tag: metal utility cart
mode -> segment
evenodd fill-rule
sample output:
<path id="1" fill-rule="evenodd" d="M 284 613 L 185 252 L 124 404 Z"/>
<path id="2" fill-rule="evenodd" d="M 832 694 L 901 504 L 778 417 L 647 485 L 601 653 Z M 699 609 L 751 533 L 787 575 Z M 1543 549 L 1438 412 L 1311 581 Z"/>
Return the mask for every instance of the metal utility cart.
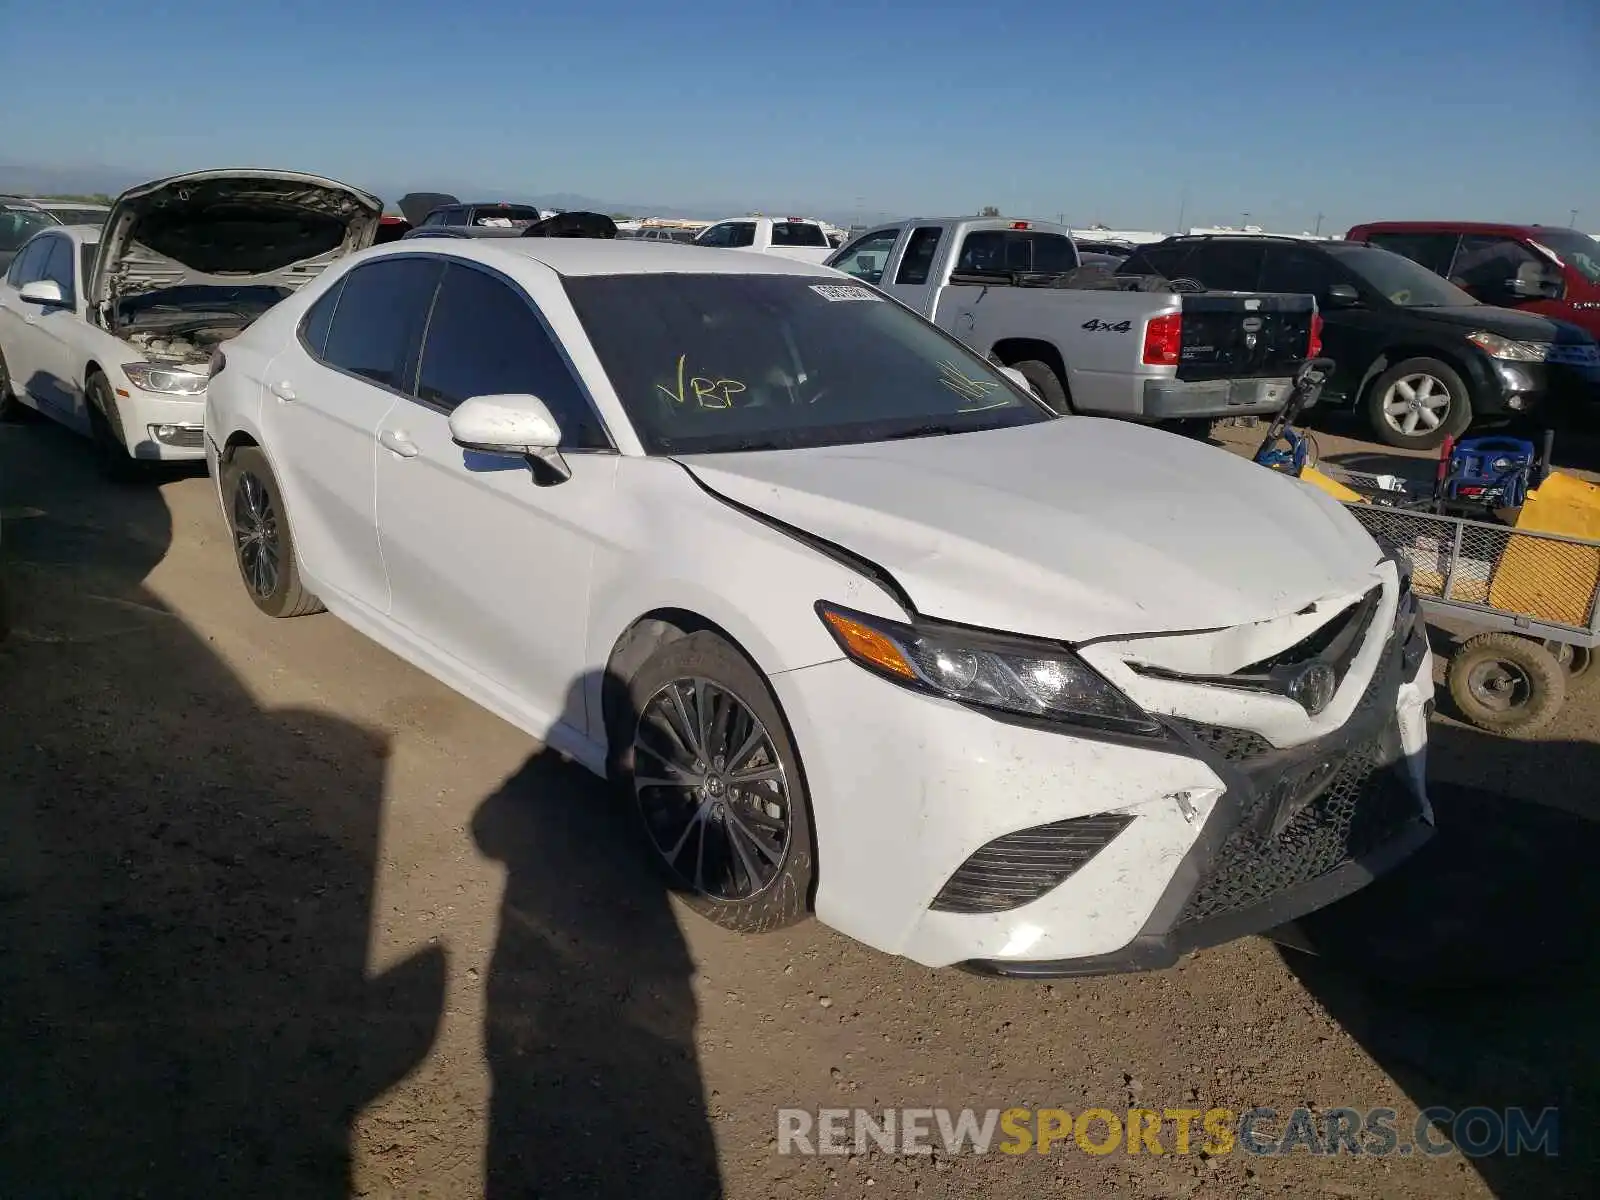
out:
<path id="1" fill-rule="evenodd" d="M 1456 619 L 1489 630 L 1468 638 L 1449 659 L 1447 678 L 1451 697 L 1460 713 L 1473 724 L 1488 731 L 1526 735 L 1536 732 L 1552 721 L 1564 702 L 1567 682 L 1590 671 L 1600 639 L 1600 541 L 1364 502 L 1347 502 L 1346 506 L 1374 536 L 1392 545 L 1412 566 L 1412 588 L 1427 616 Z"/>

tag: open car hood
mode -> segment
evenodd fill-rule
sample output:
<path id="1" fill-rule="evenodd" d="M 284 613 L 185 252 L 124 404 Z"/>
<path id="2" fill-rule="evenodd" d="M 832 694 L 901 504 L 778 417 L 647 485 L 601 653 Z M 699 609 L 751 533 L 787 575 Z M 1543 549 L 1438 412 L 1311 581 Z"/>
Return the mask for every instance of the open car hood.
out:
<path id="1" fill-rule="evenodd" d="M 1382 553 L 1357 520 L 1332 499 L 1301 482 L 1213 447 L 1120 421 L 1072 417 L 1007 430 L 787 451 L 705 454 L 678 458 L 705 486 L 739 504 L 858 554 L 892 574 L 922 614 L 989 629 L 1070 641 L 1229 627 L 1291 615 L 1316 601 L 1366 590 Z"/>
<path id="2" fill-rule="evenodd" d="M 457 197 L 444 193 L 407 193 L 397 202 L 396 206 L 404 217 L 413 227 L 420 226 L 430 212 L 437 208 L 460 203 Z"/>
<path id="3" fill-rule="evenodd" d="M 296 290 L 338 259 L 372 244 L 380 221 L 383 202 L 368 193 L 334 180 L 296 172 L 261 169 L 220 169 L 178 175 L 131 188 L 115 200 L 106 222 L 89 292 L 91 304 L 103 308 L 121 298 L 175 286 L 277 286 Z"/>

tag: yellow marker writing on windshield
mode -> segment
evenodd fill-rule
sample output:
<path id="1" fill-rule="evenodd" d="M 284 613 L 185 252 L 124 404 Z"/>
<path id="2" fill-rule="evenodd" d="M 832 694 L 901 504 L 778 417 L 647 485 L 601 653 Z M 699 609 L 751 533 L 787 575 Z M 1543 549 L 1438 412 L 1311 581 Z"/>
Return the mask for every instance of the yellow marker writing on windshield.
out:
<path id="1" fill-rule="evenodd" d="M 711 409 L 726 409 L 732 407 L 732 397 L 747 390 L 743 383 L 732 379 L 715 379 L 699 376 L 690 377 L 686 380 L 685 373 L 686 355 L 680 355 L 676 367 L 676 390 L 657 384 L 657 388 L 675 402 L 681 404 L 687 403 L 691 392 L 695 403 L 700 407 Z"/>

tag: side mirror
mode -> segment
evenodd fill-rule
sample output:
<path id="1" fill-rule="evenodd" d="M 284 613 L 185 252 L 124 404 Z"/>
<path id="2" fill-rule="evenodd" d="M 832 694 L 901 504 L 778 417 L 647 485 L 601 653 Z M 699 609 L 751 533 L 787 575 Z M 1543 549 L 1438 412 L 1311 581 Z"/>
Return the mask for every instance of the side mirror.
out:
<path id="1" fill-rule="evenodd" d="M 1026 376 L 1014 367 L 1006 366 L 997 367 L 998 372 L 1024 391 L 1037 397 L 1038 393 Z"/>
<path id="2" fill-rule="evenodd" d="M 463 449 L 485 453 L 527 458 L 541 482 L 559 482 L 570 477 L 570 470 L 559 452 L 562 431 L 539 397 L 527 394 L 501 394 L 471 397 L 452 410 L 448 423 L 452 438 Z"/>
<path id="3" fill-rule="evenodd" d="M 1505 294 L 1520 299 L 1559 299 L 1562 291 L 1560 280 L 1541 275 L 1532 277 L 1521 276 L 1504 282 Z"/>
<path id="4" fill-rule="evenodd" d="M 1326 307 L 1332 309 L 1357 307 L 1360 303 L 1360 294 L 1353 285 L 1342 283 L 1331 285 L 1327 294 Z"/>
<path id="5" fill-rule="evenodd" d="M 60 284 L 53 280 L 41 279 L 26 283 L 19 291 L 19 296 L 23 301 L 45 306 L 60 307 L 66 306 L 67 302 L 63 295 Z"/>

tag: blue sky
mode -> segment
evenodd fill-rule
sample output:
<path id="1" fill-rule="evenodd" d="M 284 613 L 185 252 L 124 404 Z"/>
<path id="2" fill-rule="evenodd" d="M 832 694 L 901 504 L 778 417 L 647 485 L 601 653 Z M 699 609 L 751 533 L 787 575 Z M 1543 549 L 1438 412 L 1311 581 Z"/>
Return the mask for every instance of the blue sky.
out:
<path id="1" fill-rule="evenodd" d="M 1445 216 L 1565 223 L 1576 206 L 1582 227 L 1600 231 L 1600 4 L 1593 0 L 1286 0 L 1237 6 L 1205 3 L 850 3 L 828 0 L 777 7 L 750 0 L 694 3 L 374 0 L 145 0 L 51 0 L 11 6 L 0 61 L 7 85 L 0 162 L 121 168 L 140 178 L 214 165 L 285 166 L 327 174 L 372 188 L 475 189 L 490 194 L 579 193 L 609 201 L 827 212 L 963 212 L 994 203 L 1008 213 L 1161 229 L 1243 219 L 1284 230 L 1310 228 L 1321 211 L 1325 233 L 1362 219 Z"/>

